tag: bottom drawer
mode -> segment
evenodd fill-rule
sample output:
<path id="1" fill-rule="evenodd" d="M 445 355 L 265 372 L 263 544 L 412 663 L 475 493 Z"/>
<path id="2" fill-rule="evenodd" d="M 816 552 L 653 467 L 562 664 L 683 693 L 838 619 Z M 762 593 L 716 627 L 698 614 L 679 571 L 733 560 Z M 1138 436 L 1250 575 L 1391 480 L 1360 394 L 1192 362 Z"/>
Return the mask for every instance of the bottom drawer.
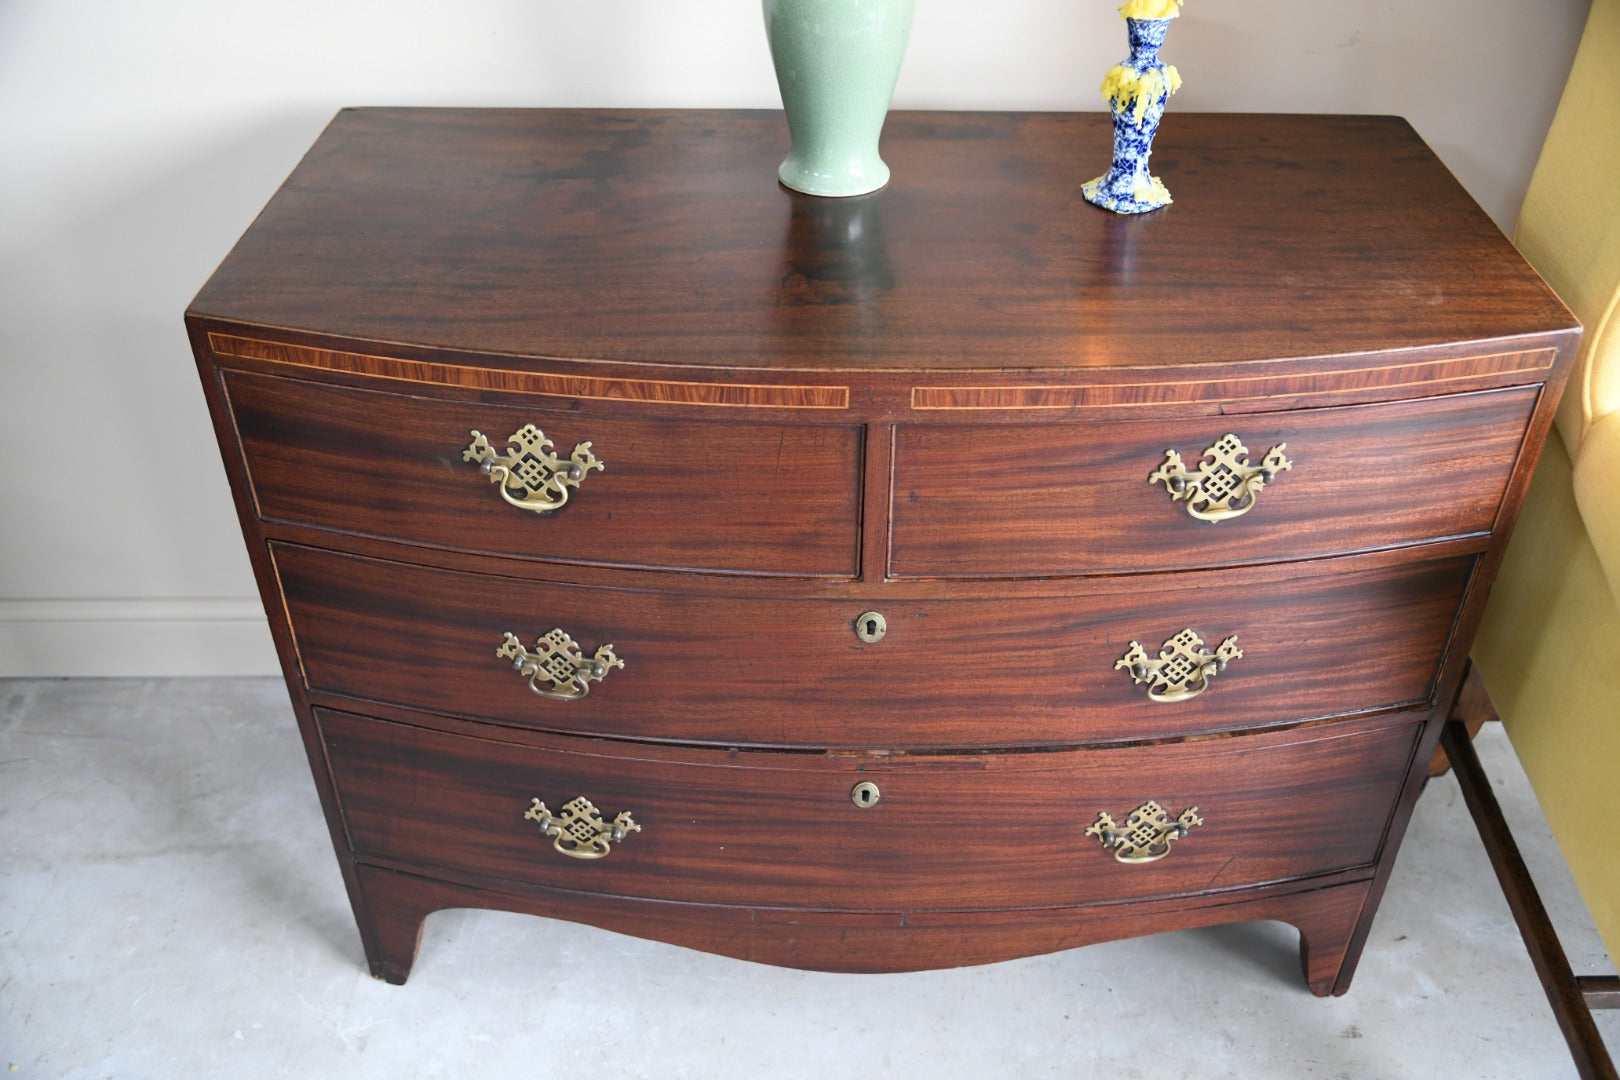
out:
<path id="1" fill-rule="evenodd" d="M 1073 904 L 1207 892 L 1367 866 L 1374 861 L 1412 753 L 1417 724 L 1368 722 L 1149 746 L 1007 754 L 865 757 L 666 749 L 553 737 L 523 737 L 495 728 L 475 737 L 316 709 L 351 844 L 359 857 L 596 893 L 694 902 L 862 910 L 950 909 Z M 1156 860 L 1127 864 L 1086 830 L 1106 811 L 1125 833 L 1129 814 L 1151 799 L 1174 819 L 1193 806 L 1200 821 Z M 607 819 L 628 811 L 637 827 L 599 858 L 568 857 L 528 814 L 540 799 L 561 825 L 565 806 L 582 795 Z M 876 804 L 857 806 L 851 791 L 862 782 L 877 786 Z M 585 815 L 568 822 L 589 841 Z M 1144 858 L 1166 850 L 1149 842 Z"/>

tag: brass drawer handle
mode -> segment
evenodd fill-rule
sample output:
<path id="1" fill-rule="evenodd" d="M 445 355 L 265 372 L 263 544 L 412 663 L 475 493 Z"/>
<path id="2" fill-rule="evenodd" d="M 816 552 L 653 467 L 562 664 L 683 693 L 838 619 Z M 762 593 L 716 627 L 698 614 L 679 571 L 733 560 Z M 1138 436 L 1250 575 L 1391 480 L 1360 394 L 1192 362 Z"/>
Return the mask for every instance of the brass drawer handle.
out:
<path id="1" fill-rule="evenodd" d="M 1164 642 L 1157 658 L 1150 658 L 1139 642 L 1132 640 L 1128 651 L 1114 665 L 1116 670 L 1125 669 L 1137 685 L 1147 684 L 1149 699 L 1167 703 L 1183 701 L 1199 695 L 1207 689 L 1212 678 L 1224 670 L 1229 662 L 1244 657 L 1234 635 L 1225 638 L 1212 653 L 1193 629 L 1185 629 Z"/>
<path id="2" fill-rule="evenodd" d="M 1204 451 L 1196 470 L 1189 473 L 1176 449 L 1166 449 L 1164 462 L 1148 478 L 1149 483 L 1163 483 L 1172 500 L 1184 502 L 1188 515 L 1200 520 L 1215 523 L 1244 514 L 1254 506 L 1258 494 L 1279 472 L 1292 470 L 1292 462 L 1282 453 L 1287 443 L 1279 443 L 1268 450 L 1258 466 L 1248 462 L 1248 450 L 1235 434 L 1228 433 Z"/>
<path id="3" fill-rule="evenodd" d="M 593 656 L 586 657 L 572 637 L 558 627 L 536 641 L 536 651 L 530 652 L 513 633 L 506 632 L 495 656 L 509 660 L 520 675 L 528 679 L 530 689 L 540 696 L 555 700 L 576 700 L 588 695 L 590 683 L 604 678 L 611 669 L 624 667 L 624 661 L 615 655 L 612 643 L 598 647 Z"/>
<path id="4" fill-rule="evenodd" d="M 564 855 L 579 859 L 600 859 L 611 853 L 612 845 L 622 842 L 629 833 L 641 831 L 641 826 L 633 821 L 630 812 L 622 811 L 610 822 L 605 822 L 596 807 L 585 796 L 578 796 L 563 805 L 560 815 L 553 816 L 540 798 L 534 796 L 531 807 L 523 815 L 525 820 L 535 821 L 545 836 L 552 838 L 554 849 Z"/>
<path id="5" fill-rule="evenodd" d="M 1154 862 L 1168 855 L 1173 842 L 1185 838 L 1190 829 L 1203 824 L 1196 805 L 1188 808 L 1173 822 L 1162 806 L 1151 800 L 1129 813 L 1122 830 L 1107 811 L 1100 811 L 1095 821 L 1084 830 L 1084 835 L 1096 837 L 1105 849 L 1111 849 L 1117 862 L 1135 864 Z"/>
<path id="6" fill-rule="evenodd" d="M 476 430 L 471 431 L 472 441 L 462 454 L 464 461 L 478 464 L 481 470 L 498 488 L 503 500 L 520 509 L 542 514 L 552 512 L 567 503 L 571 489 L 579 487 L 588 471 L 602 471 L 606 466 L 594 455 L 590 441 L 576 444 L 569 459 L 561 459 L 554 453 L 552 440 L 533 424 L 525 424 L 507 440 L 507 453 L 498 455 L 485 435 Z"/>

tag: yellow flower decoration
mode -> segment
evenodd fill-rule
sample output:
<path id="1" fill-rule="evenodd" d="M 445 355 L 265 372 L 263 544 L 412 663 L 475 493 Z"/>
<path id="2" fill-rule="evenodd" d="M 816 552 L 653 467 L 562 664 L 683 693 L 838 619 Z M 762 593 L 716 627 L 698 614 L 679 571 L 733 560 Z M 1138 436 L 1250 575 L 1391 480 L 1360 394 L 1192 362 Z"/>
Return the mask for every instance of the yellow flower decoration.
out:
<path id="1" fill-rule="evenodd" d="M 1130 0 L 1120 8 L 1122 17 L 1130 19 L 1168 19 L 1177 17 L 1183 0 Z"/>
<path id="2" fill-rule="evenodd" d="M 1182 81 L 1176 68 L 1172 65 L 1149 69 L 1139 75 L 1128 66 L 1120 65 L 1109 69 L 1100 88 L 1104 99 L 1109 101 L 1114 110 L 1121 113 L 1134 104 L 1133 122 L 1140 123 L 1149 105 L 1165 93 L 1174 93 L 1180 88 Z"/>

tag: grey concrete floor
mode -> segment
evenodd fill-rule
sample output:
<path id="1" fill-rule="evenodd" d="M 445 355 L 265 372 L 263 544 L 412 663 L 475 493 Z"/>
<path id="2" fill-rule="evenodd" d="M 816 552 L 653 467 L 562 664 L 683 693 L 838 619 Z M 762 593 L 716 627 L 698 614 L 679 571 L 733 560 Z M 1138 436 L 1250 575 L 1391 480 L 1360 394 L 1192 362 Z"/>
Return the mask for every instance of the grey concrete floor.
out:
<path id="1" fill-rule="evenodd" d="M 887 976 L 840 976 L 766 968 L 541 919 L 459 910 L 431 915 L 412 980 L 400 989 L 369 978 L 283 689 L 274 679 L 0 681 L 0 1064 L 15 1078 L 492 1077 L 965 1077 L 1378 1077 L 1564 1078 L 1574 1072 L 1453 781 L 1442 778 L 1425 791 L 1350 994 L 1334 1000 L 1312 998 L 1297 973 L 1295 932 L 1277 923 L 1246 924 L 1154 936 L 981 968 Z M 1579 971 L 1612 972 L 1501 732 L 1488 727 L 1480 748 Z M 1599 1016 L 1611 1047 L 1620 1047 L 1620 1013 Z"/>

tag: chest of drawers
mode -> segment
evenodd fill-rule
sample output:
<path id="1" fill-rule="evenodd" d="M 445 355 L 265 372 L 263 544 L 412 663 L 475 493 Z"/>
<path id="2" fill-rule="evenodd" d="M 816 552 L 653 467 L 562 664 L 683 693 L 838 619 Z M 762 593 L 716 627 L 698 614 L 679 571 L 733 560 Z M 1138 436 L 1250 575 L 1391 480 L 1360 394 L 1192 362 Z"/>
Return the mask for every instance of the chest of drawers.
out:
<path id="1" fill-rule="evenodd" d="M 1580 330 L 1405 123 L 1392 118 L 1176 115 L 1154 158 L 1178 201 L 1152 216 L 1117 218 L 1084 203 L 1078 185 L 1109 152 L 1103 115 L 895 113 L 885 134 L 891 186 L 857 200 L 814 200 L 773 183 L 786 131 L 767 113 L 401 109 L 340 114 L 197 297 L 186 320 L 294 707 L 373 973 L 403 982 L 428 912 L 491 906 L 576 921 L 752 960 L 829 970 L 888 971 L 978 963 L 1167 929 L 1266 917 L 1299 927 L 1307 982 L 1319 995 L 1346 990 Z"/>

